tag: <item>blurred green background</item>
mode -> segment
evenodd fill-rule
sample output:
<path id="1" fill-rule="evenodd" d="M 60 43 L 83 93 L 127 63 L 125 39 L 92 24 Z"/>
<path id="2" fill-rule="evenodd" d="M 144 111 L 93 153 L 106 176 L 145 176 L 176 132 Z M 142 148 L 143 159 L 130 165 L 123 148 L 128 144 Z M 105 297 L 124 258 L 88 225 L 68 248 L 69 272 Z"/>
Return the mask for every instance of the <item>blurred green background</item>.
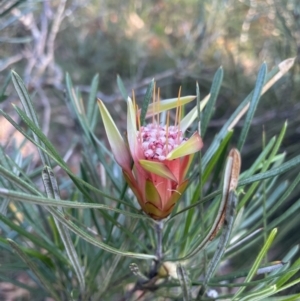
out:
<path id="1" fill-rule="evenodd" d="M 44 114 L 44 130 L 51 135 L 51 139 L 62 147 L 69 142 L 68 138 L 63 138 L 56 134 L 62 124 L 72 132 L 76 130 L 63 104 L 65 86 L 64 81 L 65 72 L 69 72 L 74 83 L 83 94 L 89 92 L 89 85 L 94 75 L 99 74 L 99 95 L 105 102 L 110 103 L 115 107 L 115 114 L 122 121 L 121 113 L 125 105 L 116 84 L 116 78 L 119 73 L 129 91 L 134 88 L 137 96 L 143 95 L 150 80 L 155 77 L 163 98 L 176 96 L 181 85 L 183 95 L 194 94 L 196 80 L 199 84 L 202 96 L 206 95 L 211 84 L 213 75 L 219 66 L 224 67 L 224 79 L 214 118 L 210 125 L 212 135 L 223 124 L 227 117 L 253 87 L 258 69 L 262 62 L 266 61 L 270 69 L 285 59 L 298 56 L 300 45 L 300 3 L 296 0 L 284 1 L 278 0 L 250 1 L 224 0 L 204 1 L 187 0 L 169 1 L 137 1 L 131 0 L 119 1 L 11 1 L 1 2 L 0 13 L 1 18 L 0 57 L 0 81 L 3 85 L 11 69 L 15 69 L 19 74 L 23 75 L 37 105 Z M 248 145 L 247 154 L 261 146 L 261 135 L 263 124 L 268 136 L 272 136 L 287 118 L 290 124 L 288 147 L 299 139 L 299 106 L 297 102 L 299 95 L 299 61 L 297 57 L 294 69 L 264 96 L 253 123 L 253 138 Z M 5 93 L 13 97 L 13 91 L 8 87 Z M 11 102 L 6 100 L 3 106 Z"/>

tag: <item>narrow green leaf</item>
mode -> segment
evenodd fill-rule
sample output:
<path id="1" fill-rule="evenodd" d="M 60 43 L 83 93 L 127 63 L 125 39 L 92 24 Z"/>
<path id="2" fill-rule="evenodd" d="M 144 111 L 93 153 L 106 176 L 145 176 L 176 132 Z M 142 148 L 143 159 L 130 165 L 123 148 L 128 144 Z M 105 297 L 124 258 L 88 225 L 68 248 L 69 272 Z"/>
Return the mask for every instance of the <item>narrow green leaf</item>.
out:
<path id="1" fill-rule="evenodd" d="M 71 237 L 69 230 L 63 225 L 58 222 L 54 216 L 55 223 L 66 250 L 69 259 L 72 265 L 77 276 L 80 287 L 80 291 L 84 293 L 85 287 L 85 280 L 79 260 L 78 256 L 73 243 Z M 58 187 L 56 179 L 50 167 L 46 166 L 43 171 L 42 176 L 47 196 L 56 200 L 60 200 L 60 196 Z"/>
<path id="2" fill-rule="evenodd" d="M 68 264 L 68 261 L 64 256 L 59 249 L 49 243 L 41 237 L 37 236 L 36 234 L 34 235 L 26 231 L 26 229 L 22 228 L 23 227 L 17 225 L 9 219 L 3 215 L 0 214 L 0 221 L 1 221 L 9 227 L 15 231 L 21 236 L 26 238 L 37 246 L 41 247 L 41 248 L 46 250 L 50 253 L 57 257 L 60 260 L 66 264 Z"/>
<path id="3" fill-rule="evenodd" d="M 274 228 L 269 235 L 266 242 L 265 243 L 258 255 L 255 261 L 252 266 L 251 271 L 250 269 L 249 273 L 244 281 L 245 283 L 250 282 L 256 273 L 259 267 L 261 262 L 265 256 L 271 245 L 277 233 L 277 229 L 275 228 Z M 241 287 L 235 294 L 232 300 L 239 300 L 238 297 L 243 291 L 244 291 L 245 287 Z"/>
<path id="4" fill-rule="evenodd" d="M 50 213 L 54 215 L 57 219 L 69 229 L 77 235 L 86 241 L 108 252 L 118 255 L 135 258 L 144 259 L 155 259 L 153 260 L 157 259 L 155 255 L 152 255 L 121 251 L 119 249 L 112 247 L 101 241 L 97 240 L 86 232 L 81 229 L 64 215 L 63 213 L 57 210 L 55 210 L 51 207 L 48 208 L 48 209 Z"/>
<path id="5" fill-rule="evenodd" d="M 6 100 L 8 96 L 8 95 L 5 94 L 5 92 L 9 84 L 11 77 L 11 73 L 8 73 L 4 81 L 3 87 L 1 88 L 0 93 L 0 103 Z"/>
<path id="6" fill-rule="evenodd" d="M 268 225 L 268 229 L 269 229 L 275 226 L 273 225 L 278 225 L 281 223 L 285 222 L 294 215 L 298 212 L 299 212 L 300 206 L 300 199 L 297 200 L 297 201 L 293 203 L 293 205 L 289 207 L 286 211 L 282 212 L 278 217 L 271 221 Z"/>
<path id="7" fill-rule="evenodd" d="M 1 145 L 0 146 L 0 167 L 1 169 L 3 164 L 4 168 L 9 169 L 11 170 L 12 168 L 9 163 L 10 163 L 6 156 L 3 149 Z M 0 214 L 6 215 L 7 209 L 9 203 L 9 199 L 4 199 L 1 204 L 0 207 Z M 10 182 L 5 180 L 5 178 L 0 178 L 0 185 L 7 187 L 10 189 L 14 188 L 13 187 L 13 186 Z"/>
<path id="8" fill-rule="evenodd" d="M 11 6 L 6 7 L 8 6 L 5 7 L 4 5 L 4 9 L 5 10 L 1 11 L 0 16 L 0 18 L 4 17 L 6 15 L 14 8 L 21 4 L 21 3 L 27 1 L 25 0 L 17 0 L 17 1 L 13 3 L 11 3 L 7 4 Z"/>
<path id="9" fill-rule="evenodd" d="M 236 287 L 253 287 L 254 285 L 258 285 L 262 283 L 263 282 L 269 283 L 271 281 L 269 280 L 279 279 L 277 278 L 284 275 L 288 272 L 299 271 L 300 266 L 296 267 L 290 268 L 286 270 L 282 270 L 276 274 L 275 275 L 271 273 L 267 276 L 265 278 L 261 278 L 256 280 L 250 281 L 246 283 L 238 282 L 232 283 L 228 286 L 228 282 L 235 282 L 233 281 L 239 278 L 245 278 L 249 273 L 249 269 L 243 269 L 221 276 L 217 276 L 212 279 L 212 280 L 209 284 L 209 286 L 216 286 L 223 287 L 221 286 Z M 266 266 L 261 264 L 260 268 L 264 268 Z"/>
<path id="10" fill-rule="evenodd" d="M 300 173 L 299 173 L 292 183 L 290 183 L 284 191 L 284 193 L 276 203 L 276 206 L 272 206 L 268 212 L 269 215 L 273 214 L 278 208 L 289 196 L 294 190 L 295 188 L 299 187 L 300 179 Z"/>
<path id="11" fill-rule="evenodd" d="M 217 163 L 220 163 L 221 156 L 224 151 L 228 145 L 233 135 L 233 131 L 229 131 L 227 135 L 225 136 L 218 149 L 214 154 L 212 158 L 203 172 L 203 181 L 205 184 L 208 179 Z M 193 180 L 194 176 L 194 174 L 192 177 Z"/>
<path id="12" fill-rule="evenodd" d="M 292 281 L 285 285 L 279 288 L 276 292 L 277 293 L 285 290 L 291 287 L 300 283 L 300 278 L 295 279 L 297 280 Z"/>
<path id="13" fill-rule="evenodd" d="M 97 96 L 99 79 L 99 74 L 96 74 L 93 78 L 92 80 L 90 92 L 88 100 L 87 113 L 87 120 L 91 122 L 92 121 L 97 104 L 96 100 Z M 90 122 L 90 127 L 91 125 L 91 123 Z"/>
<path id="14" fill-rule="evenodd" d="M 36 132 L 45 144 L 46 148 L 40 145 L 25 132 L 10 116 L 1 110 L 0 112 L 12 125 L 30 141 L 34 144 L 44 152 L 48 154 L 48 156 L 54 160 L 70 177 L 74 183 L 83 194 L 89 199 L 91 199 L 89 195 L 83 186 L 109 199 L 111 199 L 121 203 L 135 210 L 137 210 L 135 207 L 128 203 L 115 198 L 94 187 L 88 183 L 84 181 L 72 173 L 72 172 L 67 165 L 60 156 L 54 147 L 51 143 L 41 131 L 37 128 L 35 126 L 32 122 L 26 115 L 23 111 L 16 107 L 16 110 L 20 116 L 24 121 L 31 129 L 31 130 Z"/>
<path id="15" fill-rule="evenodd" d="M 258 172 L 261 169 L 266 158 L 269 154 L 272 148 L 273 148 L 276 141 L 276 137 L 272 137 L 269 142 L 262 151 L 259 155 L 255 161 L 251 166 L 251 167 L 244 172 L 240 175 L 240 182 L 245 178 L 247 178 Z"/>
<path id="16" fill-rule="evenodd" d="M 56 291 L 51 282 L 48 281 L 41 272 L 38 267 L 22 250 L 13 240 L 9 239 L 7 239 L 7 240 L 10 245 L 14 250 L 20 257 L 24 262 L 32 271 L 37 277 L 38 279 L 48 292 L 55 300 L 59 301 L 60 299 L 58 295 L 57 296 Z"/>
<path id="17" fill-rule="evenodd" d="M 294 245 L 296 246 L 292 247 L 293 248 L 289 250 L 287 254 L 283 257 L 282 261 L 284 262 L 288 262 L 292 260 L 295 255 L 296 257 L 297 252 L 298 254 L 299 249 L 299 245 Z"/>
<path id="18" fill-rule="evenodd" d="M 235 218 L 235 210 L 237 203 L 237 197 L 235 193 L 236 192 L 231 191 L 229 194 L 228 203 L 226 210 L 225 216 L 225 220 L 221 236 L 220 236 L 217 248 L 211 261 L 208 267 L 207 274 L 206 272 L 204 283 L 208 283 L 210 279 L 214 274 L 217 267 L 218 266 L 221 259 L 225 252 L 231 233 L 233 226 L 233 225 Z"/>
<path id="19" fill-rule="evenodd" d="M 234 112 L 229 118 L 223 126 L 222 128 L 216 136 L 205 153 L 204 157 L 203 155 L 202 168 L 204 169 L 217 149 L 218 149 L 219 145 L 226 135 L 228 131 L 232 129 L 233 125 L 232 124 L 243 115 L 245 109 L 249 104 L 250 101 L 252 97 L 252 91 L 242 102 Z M 280 68 L 280 67 L 277 66 L 267 74 L 265 83 L 266 82 L 264 87 L 270 87 L 269 82 L 272 86 L 283 74 L 283 73 Z M 264 89 L 263 92 L 264 92 L 268 89 Z"/>
<path id="20" fill-rule="evenodd" d="M 233 250 L 237 248 L 240 248 L 243 244 L 247 242 L 254 237 L 260 233 L 263 229 L 261 228 L 254 231 L 248 235 L 247 235 L 244 237 L 242 237 L 235 243 L 228 248 L 227 249 L 225 253 L 229 253 Z"/>
<path id="21" fill-rule="evenodd" d="M 189 111 L 190 112 L 186 114 L 180 122 L 180 124 L 179 126 L 182 131 L 183 132 L 184 132 L 190 127 L 194 120 L 196 120 L 198 117 L 198 113 L 199 111 L 202 112 L 209 100 L 210 94 L 209 94 L 201 101 L 197 101 L 198 108 L 197 106 L 196 106 Z M 194 96 L 187 96 L 185 97 L 180 97 L 180 104 L 182 105 L 191 101 L 196 97 Z M 176 104 L 176 102 L 172 102 L 175 103 L 177 106 L 178 104 L 178 100 Z M 175 99 L 169 99 L 172 100 L 177 100 Z M 198 96 L 197 96 L 198 98 L 200 97 Z M 171 107 L 168 108 L 171 109 Z"/>
<path id="22" fill-rule="evenodd" d="M 232 181 L 233 181 L 232 177 L 233 171 L 238 171 L 237 178 L 239 174 L 240 164 L 240 159 L 238 151 L 234 149 L 232 156 L 231 151 L 227 159 L 227 160 L 224 172 L 223 183 L 222 195 L 220 203 L 221 204 L 215 203 L 214 206 L 218 205 L 217 214 L 213 216 L 211 225 L 209 227 L 207 233 L 199 238 L 201 239 L 196 239 L 194 243 L 194 247 L 189 250 L 188 254 L 177 260 L 185 260 L 192 257 L 207 245 L 217 233 L 222 225 L 222 218 L 225 214 L 229 195 L 231 190 L 236 188 L 232 188 Z M 215 212 L 215 210 L 210 210 L 210 212 Z M 201 290 L 200 294 L 205 293 Z M 235 178 L 237 184 L 238 179 Z M 194 234 L 198 237 L 196 233 Z"/>
<path id="23" fill-rule="evenodd" d="M 263 167 L 262 168 L 262 172 L 263 172 L 267 171 L 278 151 L 280 147 L 286 132 L 287 127 L 287 123 L 285 121 L 285 123 L 276 142 L 272 151 L 269 157 L 264 163 Z M 239 208 L 243 207 L 250 198 L 259 184 L 259 182 L 256 182 L 251 185 L 246 194 L 241 200 L 238 206 Z"/>
<path id="24" fill-rule="evenodd" d="M 24 180 L 13 173 L 7 170 L 0 165 L 0 175 L 1 175 L 7 179 L 9 181 L 13 183 L 17 186 L 21 188 L 25 189 L 35 194 L 40 194 L 40 192 L 31 185 L 24 181 Z"/>
<path id="25" fill-rule="evenodd" d="M 188 278 L 187 273 L 181 264 L 179 263 L 177 266 L 177 273 L 178 279 L 180 283 L 182 289 L 183 301 L 188 301 L 192 300 L 190 284 L 190 280 Z"/>
<path id="26" fill-rule="evenodd" d="M 177 215 L 179 215 L 189 210 L 188 214 L 185 220 L 184 237 L 187 237 L 189 231 L 192 224 L 195 224 L 195 207 L 199 206 L 207 200 L 200 196 L 199 191 L 199 185 L 201 184 L 198 184 L 191 198 L 191 205 L 186 207 L 182 210 L 177 212 L 171 216 L 171 217 L 168 221 Z M 201 180 L 204 184 L 206 182 L 211 173 L 211 172 L 216 164 L 216 163 L 220 161 L 220 157 L 222 153 L 227 146 L 234 131 L 230 131 L 226 137 L 222 142 L 218 150 L 214 155 L 212 159 L 209 163 L 207 167 L 203 172 Z M 198 171 L 196 170 L 190 179 L 190 183 L 194 182 L 202 171 Z M 196 202 L 198 201 L 200 197 L 200 202 Z"/>
<path id="27" fill-rule="evenodd" d="M 47 166 L 46 165 L 43 169 L 42 176 L 46 193 L 46 195 L 50 198 L 58 200 L 60 200 L 60 195 L 59 190 L 56 179 L 55 180 L 54 174 L 51 168 Z"/>
<path id="28" fill-rule="evenodd" d="M 31 286 L 32 285 L 31 283 L 27 285 L 24 283 L 15 279 L 12 279 L 14 278 L 10 276 L 12 275 L 6 276 L 5 274 L 7 273 L 0 273 L 0 278 L 1 282 L 11 283 L 12 284 L 19 288 L 22 288 L 26 290 L 32 294 L 32 295 L 36 293 L 36 288 Z M 8 268 L 8 271 L 10 272 L 14 271 L 10 268 Z M 18 266 L 18 271 L 20 268 L 20 266 L 19 268 Z M 26 269 L 25 263 L 24 266 Z M 22 268 L 22 265 L 21 267 Z"/>
<path id="29" fill-rule="evenodd" d="M 84 108 L 81 95 L 78 89 L 74 89 L 72 81 L 70 76 L 67 72 L 66 77 L 66 83 L 68 100 L 66 103 L 69 108 L 71 113 L 75 114 L 74 118 L 78 121 L 85 137 L 89 137 L 89 127 L 88 125 L 90 120 L 88 120 L 86 115 L 85 112 L 85 108 Z"/>
<path id="30" fill-rule="evenodd" d="M 140 119 L 141 125 L 143 125 L 145 124 L 145 120 L 149 104 L 153 94 L 154 84 L 154 80 L 153 78 L 148 86 L 146 93 L 143 100 L 141 111 Z"/>
<path id="31" fill-rule="evenodd" d="M 22 181 L 20 178 L 19 181 L 20 187 L 24 188 L 29 191 L 35 194 L 40 195 L 40 193 L 34 189 L 35 188 L 29 186 L 27 188 L 26 183 L 22 183 Z M 123 231 L 130 237 L 134 240 L 137 240 L 137 242 L 141 242 L 135 238 L 137 237 L 131 235 L 126 228 L 125 228 L 116 221 L 114 222 L 118 225 L 118 229 L 120 229 Z M 133 217 L 149 219 L 151 219 L 150 218 L 144 215 L 138 215 L 134 216 L 134 214 L 128 213 Z M 55 200 L 52 200 L 51 205 L 50 203 L 48 204 L 56 207 L 59 201 Z M 17 196 L 18 194 L 17 192 L 13 191 L 10 192 L 12 198 L 13 195 Z M 29 195 L 28 196 L 29 201 L 35 199 L 35 196 Z M 23 201 L 24 199 L 24 193 L 23 195 L 19 194 L 18 198 Z M 107 209 L 109 210 L 118 210 L 121 214 L 123 211 L 116 209 L 110 208 L 108 205 Z M 41 196 L 36 199 L 38 201 L 37 204 L 40 204 L 41 200 Z M 9 193 L 6 189 L 2 189 L 2 193 Z M 68 202 L 64 201 L 59 205 L 66 205 L 67 203 Z M 9 226 L 11 227 L 15 226 L 14 224 L 9 222 Z M 98 207 L 100 204 L 98 205 L 93 203 L 90 205 Z M 54 208 L 52 212 L 50 213 L 55 214 L 56 213 Z M 72 207 L 73 202 L 69 202 L 69 205 Z M 89 241 L 93 240 L 90 235 Z M 46 202 L 50 201 L 46 198 Z M 26 231 L 22 231 L 22 233 L 26 233 Z M 49 207 L 47 211 L 50 211 Z M 65 218 L 68 219 L 67 215 Z M 0 215 L 0 219 L 1 221 L 1 217 Z M 6 220 L 6 224 L 8 223 Z M 146 249 L 145 247 L 142 249 Z M 43 248 L 47 249 L 46 247 Z M 80 205 L 80 203 L 77 204 Z"/>
<path id="32" fill-rule="evenodd" d="M 16 90 L 19 96 L 23 106 L 27 115 L 35 125 L 36 127 L 40 129 L 39 123 L 38 122 L 37 115 L 32 104 L 30 97 L 23 81 L 18 74 L 14 71 L 11 72 L 13 82 Z M 50 161 L 49 157 L 45 154 L 39 149 L 38 149 L 40 157 L 44 165 L 46 165 L 50 166 Z M 34 131 L 33 134 L 35 141 L 39 144 L 43 145 L 42 142 L 38 136 Z"/>
<path id="33" fill-rule="evenodd" d="M 111 264 L 106 274 L 105 278 L 102 282 L 102 285 L 96 297 L 94 298 L 97 300 L 101 299 L 102 294 L 104 294 L 107 290 L 108 287 L 111 282 L 117 267 L 120 263 L 120 261 L 122 257 L 120 255 L 116 255 L 118 256 L 115 256 L 111 263 Z M 119 249 L 122 251 L 123 251 L 129 247 L 130 243 L 130 241 L 128 240 L 124 240 L 121 245 Z M 134 233 L 134 231 L 137 225 L 137 221 L 136 221 L 132 223 L 131 224 L 129 227 L 130 232 Z"/>
<path id="34" fill-rule="evenodd" d="M 147 112 L 146 117 L 147 118 L 162 112 L 165 111 L 172 110 L 170 109 L 176 108 L 180 105 L 182 106 L 188 103 L 189 103 L 195 99 L 195 96 L 191 95 L 192 96 L 175 97 L 177 98 L 166 99 L 162 100 L 162 101 L 149 104 Z M 196 119 L 197 115 L 197 109 L 195 106 L 180 122 L 180 129 L 184 132 L 189 125 L 186 123 L 189 121 L 190 122 Z M 203 99 L 201 104 L 200 105 L 202 110 L 205 106 L 207 102 L 209 97 L 208 96 L 204 99 Z M 185 121 L 183 120 L 188 119 L 188 121 Z"/>
<path id="35" fill-rule="evenodd" d="M 128 96 L 129 96 L 126 89 L 122 79 L 121 79 L 120 75 L 117 75 L 117 84 L 122 96 L 125 101 L 127 101 Z"/>
<path id="36" fill-rule="evenodd" d="M 252 120 L 258 104 L 262 91 L 265 81 L 266 74 L 267 70 L 267 66 L 265 62 L 261 67 L 259 71 L 255 86 L 250 103 L 250 104 L 246 117 L 245 122 L 240 135 L 238 142 L 237 147 L 239 150 L 241 152 L 246 139 L 251 125 Z"/>
<path id="37" fill-rule="evenodd" d="M 261 220 L 263 213 L 264 208 L 262 206 L 263 199 L 263 195 L 260 195 L 255 201 L 255 206 L 251 207 L 247 211 L 244 215 L 243 222 L 241 223 L 241 227 L 248 229 L 250 228 L 251 230 L 261 226 Z M 271 216 L 273 212 L 273 207 L 277 207 L 277 203 L 279 203 L 280 198 L 288 186 L 288 182 L 282 182 L 274 188 L 272 189 L 272 193 L 268 194 L 268 201 L 266 207 L 268 211 L 268 216 Z M 274 186 L 275 184 L 277 182 L 274 182 Z M 271 185 L 270 183 L 269 188 Z M 280 206 L 282 203 L 281 201 Z"/>
<path id="38" fill-rule="evenodd" d="M 300 294 L 296 294 L 295 295 L 285 296 L 276 298 L 276 299 L 270 301 L 299 301 L 300 299 Z"/>
<path id="39" fill-rule="evenodd" d="M 115 123 L 111 115 L 102 101 L 98 99 L 98 105 L 104 126 L 106 135 L 109 141 L 110 147 L 115 159 L 122 169 L 129 173 L 131 169 L 131 157 L 129 149 L 127 144 L 124 140 Z M 129 132 L 129 129 L 126 130 Z"/>
<path id="40" fill-rule="evenodd" d="M 50 254 L 44 254 L 39 250 L 28 248 L 23 246 L 19 246 L 24 253 L 32 258 L 36 258 L 41 261 L 47 266 L 52 269 L 56 268 L 55 267 L 55 266 L 52 259 L 49 255 Z"/>
<path id="41" fill-rule="evenodd" d="M 67 200 L 60 201 L 56 199 L 50 198 L 46 198 L 42 196 L 38 196 L 32 195 L 10 190 L 4 188 L 0 188 L 0 195 L 7 197 L 12 200 L 17 201 L 25 202 L 39 205 L 44 206 L 63 207 L 68 208 L 97 209 L 101 209 L 116 212 L 134 218 L 140 219 L 151 220 L 148 216 L 141 214 L 137 214 L 105 205 L 93 203 L 85 203 Z M 0 174 L 2 174 L 1 171 L 1 165 L 0 168 Z"/>
<path id="42" fill-rule="evenodd" d="M 71 223 L 72 227 L 70 227 L 67 216 L 63 215 L 60 211 L 51 207 L 46 209 L 57 218 L 61 222 L 78 235 L 82 237 L 86 240 L 99 247 L 103 247 L 104 250 L 111 250 L 117 254 L 124 256 L 135 257 L 136 253 L 126 252 L 128 253 L 123 253 L 118 250 L 100 242 L 96 242 L 94 238 L 79 228 L 73 223 Z M 16 180 L 14 174 L 11 180 L 14 180 L 27 190 L 35 194 L 40 195 L 40 192 L 36 191 L 33 187 L 29 186 L 20 179 Z M 23 195 L 17 192 L 13 191 L 8 191 L 7 189 L 1 188 L 2 193 L 7 195 L 9 194 L 20 197 L 21 200 L 24 200 L 24 193 Z M 12 229 L 18 226 L 11 222 L 3 216 L 0 215 L 0 220 L 5 220 L 5 223 L 9 225 Z M 136 258 L 157 258 L 152 255 L 138 254 Z M 18 227 L 18 231 L 22 233 L 22 235 L 28 236 L 26 231 L 19 227 Z M 130 234 L 127 230 L 123 228 L 120 224 L 115 221 L 120 229 L 124 230 L 129 236 Z M 54 204 L 52 201 L 50 205 L 57 205 L 59 201 L 54 199 Z M 36 196 L 28 195 L 27 198 L 33 200 Z M 39 243 L 39 240 L 35 239 L 35 237 L 31 237 L 32 241 Z M 64 205 L 67 203 L 64 201 L 59 205 Z M 50 247 L 44 246 L 45 249 L 48 249 Z M 42 200 L 39 196 L 39 202 Z M 73 202 L 70 202 L 72 206 Z M 120 209 L 119 212 L 123 212 Z M 56 252 L 51 251 L 55 254 Z M 48 201 L 50 199 L 45 199 Z M 136 217 L 141 217 L 140 215 Z M 145 218 L 150 218 L 145 216 Z M 31 236 L 29 233 L 29 237 Z"/>
<path id="43" fill-rule="evenodd" d="M 266 288 L 260 290 L 253 293 L 247 294 L 248 295 L 240 299 L 237 300 L 241 301 L 253 301 L 266 300 L 265 298 L 276 293 L 276 289 L 277 289 L 276 285 L 273 285 Z"/>
<path id="44" fill-rule="evenodd" d="M 261 181 L 265 179 L 279 175 L 284 173 L 292 169 L 296 166 L 300 164 L 300 155 L 297 156 L 278 167 L 270 169 L 269 171 L 263 172 L 250 177 L 246 179 L 240 181 L 239 186 L 244 186 L 250 184 L 254 182 Z"/>
<path id="45" fill-rule="evenodd" d="M 104 250 L 118 255 L 136 258 L 145 259 L 156 259 L 156 256 L 152 255 L 142 254 L 130 252 L 123 252 L 102 242 L 102 241 L 97 240 L 86 232 L 78 227 L 76 224 L 69 220 L 69 218 L 60 211 L 53 208 L 54 207 L 50 207 L 46 209 L 60 222 L 77 235 L 92 244 Z M 48 249 L 59 257 L 61 255 L 57 253 L 56 249 L 50 246 L 46 245 L 46 242 L 44 242 L 27 232 L 22 228 L 18 226 L 12 222 L 4 216 L 0 215 L 0 220 L 6 223 L 10 227 L 26 237 L 28 237 L 30 240 L 46 249 Z M 5 189 L 1 189 L 2 192 L 5 192 Z M 58 202 L 57 200 L 54 201 Z"/>
<path id="46" fill-rule="evenodd" d="M 204 137 L 207 129 L 207 127 L 213 114 L 217 97 L 219 93 L 220 89 L 223 79 L 223 69 L 224 68 L 220 67 L 215 74 L 213 80 L 212 85 L 210 91 L 210 97 L 207 105 L 204 111 L 202 120 L 201 121 L 201 136 Z"/>

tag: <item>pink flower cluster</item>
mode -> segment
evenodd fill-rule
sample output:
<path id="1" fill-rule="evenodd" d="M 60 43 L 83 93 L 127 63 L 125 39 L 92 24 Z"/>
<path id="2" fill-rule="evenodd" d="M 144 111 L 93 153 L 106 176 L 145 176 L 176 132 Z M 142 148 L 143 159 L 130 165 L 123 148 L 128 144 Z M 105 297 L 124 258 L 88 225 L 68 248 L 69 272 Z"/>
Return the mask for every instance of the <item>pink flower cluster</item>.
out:
<path id="1" fill-rule="evenodd" d="M 187 139 L 183 137 L 183 133 L 179 129 L 177 126 L 169 126 L 165 125 L 163 126 L 156 124 L 150 124 L 141 127 L 138 134 L 138 142 L 142 144 L 143 151 L 144 153 L 145 159 L 156 159 L 163 162 L 166 158 L 167 154 L 177 147 L 181 144 L 185 142 Z"/>

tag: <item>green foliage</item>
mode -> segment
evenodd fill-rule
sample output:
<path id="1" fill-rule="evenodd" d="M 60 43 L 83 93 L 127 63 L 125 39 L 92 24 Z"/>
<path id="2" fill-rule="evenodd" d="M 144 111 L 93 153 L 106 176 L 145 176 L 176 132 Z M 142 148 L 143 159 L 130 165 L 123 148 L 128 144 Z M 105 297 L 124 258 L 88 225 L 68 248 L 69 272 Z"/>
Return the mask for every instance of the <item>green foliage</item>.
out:
<path id="1" fill-rule="evenodd" d="M 191 183 L 170 218 L 164 222 L 162 242 L 160 246 L 156 223 L 140 212 L 130 191 L 123 181 L 121 173 L 104 143 L 96 138 L 96 102 L 97 76 L 92 80 L 90 96 L 84 104 L 72 83 L 70 76 L 66 77 L 69 107 L 81 128 L 80 137 L 82 152 L 79 173 L 74 173 L 49 140 L 42 132 L 29 94 L 22 80 L 17 73 L 12 72 L 12 79 L 25 111 L 14 105 L 15 110 L 26 126 L 21 128 L 5 111 L 0 112 L 10 123 L 38 148 L 42 166 L 30 167 L 32 158 L 23 157 L 20 148 L 15 148 L 9 156 L 1 148 L 0 165 L 1 183 L 0 194 L 2 201 L 0 218 L 3 237 L 0 244 L 7 260 L 1 267 L 4 272 L 13 262 L 19 270 L 31 270 L 30 277 L 37 284 L 29 289 L 39 295 L 50 296 L 55 300 L 124 300 L 134 300 L 135 291 L 144 290 L 146 300 L 163 296 L 170 299 L 199 300 L 208 300 L 213 288 L 222 288 L 218 294 L 218 299 L 244 300 L 264 300 L 297 284 L 300 280 L 292 278 L 300 268 L 298 261 L 294 261 L 298 248 L 282 249 L 283 255 L 271 259 L 270 249 L 280 246 L 282 239 L 275 240 L 275 236 L 288 221 L 296 220 L 295 211 L 300 205 L 300 200 L 295 201 L 291 209 L 278 211 L 294 190 L 299 186 L 300 176 L 296 177 L 290 185 L 280 176 L 300 166 L 299 155 L 286 161 L 284 153 L 279 152 L 287 127 L 285 123 L 278 137 L 270 140 L 252 165 L 242 172 L 237 190 L 227 193 L 231 180 L 226 162 L 228 145 L 235 134 L 232 129 L 249 108 L 240 138 L 240 146 L 244 145 L 253 115 L 261 94 L 292 66 L 288 60 L 267 74 L 263 64 L 254 91 L 245 99 L 210 144 L 201 160 L 201 169 L 195 166 L 191 171 Z M 220 76 L 216 74 L 207 109 L 212 112 L 221 82 Z M 152 81 L 145 96 L 144 116 L 154 87 Z M 230 271 L 222 275 L 222 267 L 225 263 L 230 264 Z M 226 222 L 219 234 L 220 220 L 224 214 Z M 37 177 L 43 177 L 44 189 L 38 186 Z M 68 200 L 61 198 L 61 190 L 68 191 Z M 162 246 L 163 258 L 157 258 L 157 250 Z M 59 167 L 66 173 L 60 176 L 55 172 Z M 286 293 L 286 298 L 296 298 L 300 296 Z M 104 173 L 99 174 L 98 165 L 103 165 Z M 234 282 L 238 278 L 245 277 L 242 282 Z M 124 86 L 119 77 L 119 85 Z M 99 180 L 105 176 L 105 182 Z"/>
<path id="2" fill-rule="evenodd" d="M 298 0 L 280 1 L 222 1 L 200 0 L 158 1 L 115 0 L 109 1 L 32 1 L 10 0 L 0 2 L 0 107 L 0 140 L 4 118 L 23 136 L 21 145 L 8 136 L 0 148 L 0 282 L 9 282 L 28 291 L 33 301 L 50 297 L 55 300 L 138 300 L 161 300 L 299 300 L 299 225 L 300 161 L 298 133 L 299 121 L 299 58 L 278 62 L 299 55 L 300 5 Z M 205 148 L 195 156 L 189 176 L 190 180 L 188 188 L 160 232 L 157 224 L 142 212 L 106 144 L 105 135 L 95 99 L 100 98 L 109 108 L 122 134 L 126 125 L 125 102 L 134 88 L 137 103 L 141 111 L 141 124 L 147 123 L 146 112 L 154 91 L 154 78 L 161 89 L 162 99 L 176 96 L 180 85 L 182 95 L 196 94 L 198 119 L 189 130 L 201 133 Z M 233 145 L 241 151 L 243 164 L 238 186 L 233 193 L 226 191 L 230 176 L 228 172 L 228 154 Z M 23 146 L 32 143 L 37 151 L 39 160 L 32 154 L 24 154 Z M 17 277 L 24 274 L 30 279 L 25 283 Z M 226 222 L 219 231 L 220 221 L 225 215 Z M 189 104 L 182 111 L 189 111 Z"/>

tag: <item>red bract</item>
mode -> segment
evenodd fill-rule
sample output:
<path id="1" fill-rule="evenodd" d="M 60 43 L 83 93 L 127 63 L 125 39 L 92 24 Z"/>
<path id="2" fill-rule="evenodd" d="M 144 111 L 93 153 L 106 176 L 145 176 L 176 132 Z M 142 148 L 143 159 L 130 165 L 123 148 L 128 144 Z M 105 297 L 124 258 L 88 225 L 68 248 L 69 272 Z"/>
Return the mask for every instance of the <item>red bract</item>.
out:
<path id="1" fill-rule="evenodd" d="M 200 136 L 196 131 L 189 139 L 183 136 L 186 129 L 196 117 L 196 108 L 176 125 L 172 126 L 164 125 L 159 125 L 153 118 L 152 123 L 137 128 L 137 112 L 130 98 L 128 98 L 127 115 L 127 137 L 128 141 L 124 141 L 105 106 L 101 100 L 98 101 L 100 111 L 112 151 L 117 162 L 122 168 L 125 179 L 135 195 L 143 211 L 156 220 L 160 220 L 165 218 L 169 215 L 186 188 L 188 183 L 186 176 L 194 155 L 197 152 L 202 148 L 203 144 Z M 155 115 L 159 114 L 162 110 L 167 110 L 191 101 L 194 97 L 189 96 L 177 99 L 166 100 L 154 105 L 149 105 L 149 110 L 150 114 Z"/>

